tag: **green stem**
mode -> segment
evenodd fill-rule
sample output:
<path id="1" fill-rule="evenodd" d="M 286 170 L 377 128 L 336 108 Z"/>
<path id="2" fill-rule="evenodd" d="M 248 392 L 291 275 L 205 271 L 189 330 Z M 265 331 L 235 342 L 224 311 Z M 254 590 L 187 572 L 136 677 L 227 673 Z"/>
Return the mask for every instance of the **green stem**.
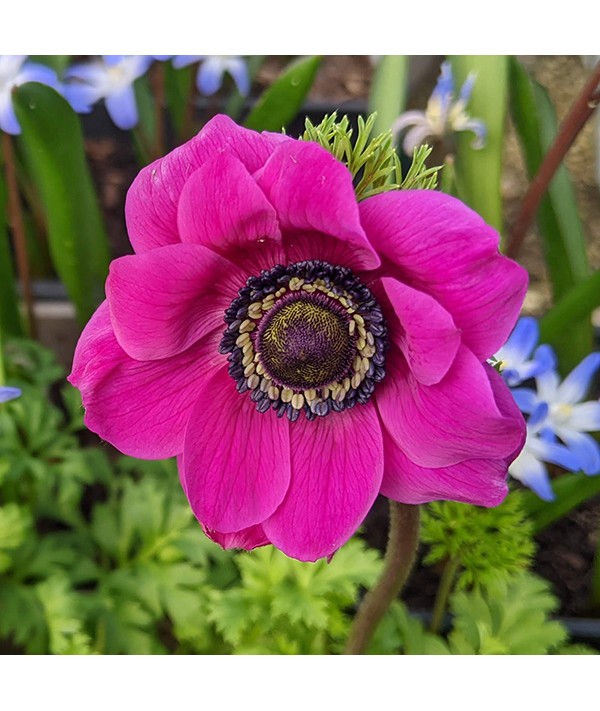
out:
<path id="1" fill-rule="evenodd" d="M 452 590 L 460 565 L 460 561 L 456 558 L 447 560 L 442 575 L 435 600 L 430 627 L 431 633 L 439 633 L 447 607 L 448 599 Z"/>
<path id="2" fill-rule="evenodd" d="M 409 574 L 415 559 L 418 544 L 419 524 L 419 507 L 390 501 L 390 524 L 388 542 L 384 560 L 384 568 L 380 578 L 373 589 L 366 594 L 358 610 L 353 623 L 344 653 L 350 655 L 365 653 L 379 623 L 400 592 Z"/>

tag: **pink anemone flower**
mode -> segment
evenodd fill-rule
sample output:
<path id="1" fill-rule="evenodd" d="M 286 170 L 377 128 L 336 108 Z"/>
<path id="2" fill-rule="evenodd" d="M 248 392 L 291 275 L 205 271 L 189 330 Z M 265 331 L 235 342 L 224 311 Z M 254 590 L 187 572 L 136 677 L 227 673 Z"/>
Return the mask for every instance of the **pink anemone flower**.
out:
<path id="1" fill-rule="evenodd" d="M 527 275 L 518 264 L 498 254 L 498 234 L 460 201 L 435 191 L 392 191 L 357 202 L 349 170 L 318 144 L 240 128 L 226 116 L 217 116 L 192 140 L 142 170 L 127 193 L 127 227 L 135 254 L 113 260 L 106 286 L 107 298 L 92 317 L 78 343 L 70 380 L 81 391 L 88 427 L 127 455 L 150 459 L 177 456 L 182 486 L 206 534 L 224 547 L 249 549 L 269 543 L 303 562 L 330 556 L 356 532 L 379 493 L 410 505 L 443 498 L 494 507 L 506 497 L 506 470 L 523 446 L 526 426 L 505 383 L 485 361 L 504 344 L 515 323 L 526 291 Z"/>

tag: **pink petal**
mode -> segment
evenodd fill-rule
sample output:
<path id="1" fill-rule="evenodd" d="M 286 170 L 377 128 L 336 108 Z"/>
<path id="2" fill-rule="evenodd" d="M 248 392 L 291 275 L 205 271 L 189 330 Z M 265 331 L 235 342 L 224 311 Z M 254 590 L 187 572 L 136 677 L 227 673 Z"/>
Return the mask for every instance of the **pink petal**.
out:
<path id="1" fill-rule="evenodd" d="M 485 368 L 467 348 L 461 346 L 453 363 L 445 377 L 437 384 L 429 386 L 421 385 L 410 372 L 398 352 L 390 351 L 386 363 L 387 376 L 376 390 L 374 395 L 385 426 L 395 442 L 412 461 L 421 466 L 435 468 L 450 466 L 469 459 L 502 459 L 508 457 L 520 446 L 522 439 L 522 422 L 513 416 L 505 414 L 499 409 Z"/>
<path id="2" fill-rule="evenodd" d="M 208 528 L 202 524 L 203 532 L 212 540 L 218 544 L 225 550 L 234 549 L 252 550 L 270 543 L 264 532 L 262 525 L 256 525 L 231 533 L 221 533 Z"/>
<path id="3" fill-rule="evenodd" d="M 302 417 L 290 427 L 292 474 L 289 490 L 283 502 L 271 517 L 262 524 L 270 541 L 288 555 L 303 561 L 312 561 L 331 555 L 355 533 L 368 512 L 379 491 L 383 469 L 383 448 L 381 428 L 375 408 L 367 404 L 311 421 Z"/>
<path id="4" fill-rule="evenodd" d="M 406 457 L 390 436 L 384 434 L 384 474 L 381 489 L 381 493 L 391 499 L 409 504 L 419 504 L 437 500 L 450 500 L 490 507 L 500 504 L 504 499 L 508 491 L 506 482 L 508 465 L 505 460 L 477 459 L 467 460 L 451 466 L 439 468 L 428 468 L 419 466 Z"/>
<path id="5" fill-rule="evenodd" d="M 192 407 L 203 391 L 203 383 L 207 373 L 226 360 L 217 351 L 221 333 L 215 331 L 180 355 L 157 361 L 139 361 L 131 359 L 120 347 L 113 333 L 107 302 L 103 302 L 83 331 L 75 352 L 73 370 L 68 380 L 80 390 L 86 411 L 85 422 L 88 428 L 126 454 L 147 459 L 156 459 L 174 456 L 183 450 L 184 434 Z"/>
<path id="6" fill-rule="evenodd" d="M 460 344 L 461 336 L 448 312 L 443 309 L 435 299 L 390 277 L 384 277 L 380 281 L 393 308 L 393 314 L 388 316 L 388 324 L 391 337 L 402 352 L 412 373 L 418 381 L 425 385 L 431 385 L 440 381 L 447 372 L 454 360 Z"/>
<path id="7" fill-rule="evenodd" d="M 509 453 L 506 459 L 507 465 L 511 463 L 520 453 L 525 443 L 526 437 L 526 424 L 523 415 L 518 407 L 514 397 L 508 386 L 500 374 L 491 366 L 486 363 L 482 365 L 489 381 L 494 397 L 498 409 L 503 416 L 513 419 L 520 431 L 520 438 L 518 439 L 514 450 Z"/>
<path id="8" fill-rule="evenodd" d="M 241 161 L 229 153 L 221 153 L 205 162 L 188 180 L 182 190 L 178 210 L 178 222 L 180 237 L 183 242 L 198 243 L 210 248 L 236 262 L 241 258 L 255 257 L 257 264 L 268 268 L 277 263 L 285 260 L 276 213 Z"/>
<path id="9" fill-rule="evenodd" d="M 349 170 L 326 150 L 314 143 L 298 141 L 290 141 L 279 144 L 265 165 L 255 176 L 258 184 L 276 210 L 286 246 L 301 243 L 306 250 L 311 248 L 312 233 L 321 233 L 323 243 L 340 241 L 346 246 L 344 266 L 370 270 L 380 264 L 379 258 L 367 239 L 360 223 L 356 199 Z M 327 258 L 314 253 L 310 258 Z M 340 249 L 338 244 L 333 249 Z M 308 234 L 308 238 L 301 237 Z"/>
<path id="10" fill-rule="evenodd" d="M 457 327 L 462 330 L 462 341 L 482 361 L 494 354 L 507 339 L 517 319 L 527 289 L 527 272 L 516 263 L 500 255 L 498 251 L 499 236 L 482 218 L 459 201 L 441 192 L 427 191 L 393 191 L 366 199 L 359 204 L 361 221 L 370 242 L 385 259 L 387 269 L 404 283 L 431 295 L 451 314 Z"/>
<path id="11" fill-rule="evenodd" d="M 238 157 L 250 172 L 254 172 L 265 163 L 275 146 L 281 143 L 281 138 L 266 133 L 262 134 L 242 128 L 225 115 L 217 115 L 205 125 L 198 135 L 166 156 L 155 161 L 140 172 L 128 192 L 125 209 L 128 234 L 135 251 L 139 253 L 180 241 L 177 225 L 177 207 L 183 186 L 192 174 L 207 160 L 220 153 L 226 152 Z"/>
<path id="12" fill-rule="evenodd" d="M 247 393 L 237 393 L 234 381 L 224 369 L 212 375 L 191 415 L 185 439 L 184 456 L 185 487 L 194 515 L 207 527 L 223 533 L 233 533 L 262 522 L 270 516 L 285 496 L 290 481 L 289 422 L 286 418 L 277 419 L 274 410 L 259 414 Z"/>
<path id="13" fill-rule="evenodd" d="M 158 248 L 149 252 L 119 258 L 111 263 L 106 289 L 114 331 L 119 344 L 130 357 L 140 360 L 157 360 L 181 353 L 212 330 L 224 330 L 224 312 L 229 306 L 246 279 L 246 275 L 230 262 L 206 247 L 195 244 L 178 244 Z"/>

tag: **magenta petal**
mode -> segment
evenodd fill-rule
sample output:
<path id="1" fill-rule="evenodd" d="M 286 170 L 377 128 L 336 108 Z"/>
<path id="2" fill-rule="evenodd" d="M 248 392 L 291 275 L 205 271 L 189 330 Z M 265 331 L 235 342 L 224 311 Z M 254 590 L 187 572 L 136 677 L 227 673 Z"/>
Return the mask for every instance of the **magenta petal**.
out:
<path id="1" fill-rule="evenodd" d="M 140 172 L 128 192 L 125 209 L 128 234 L 135 251 L 139 253 L 180 241 L 177 225 L 177 207 L 183 186 L 190 176 L 206 161 L 217 154 L 226 152 L 237 157 L 250 172 L 254 172 L 265 163 L 275 146 L 281 144 L 281 139 L 266 133 L 262 134 L 240 127 L 227 116 L 217 115 L 205 125 L 198 135 L 166 156 L 155 161 Z"/>
<path id="2" fill-rule="evenodd" d="M 375 408 L 367 404 L 311 421 L 302 417 L 290 427 L 291 443 L 292 475 L 289 490 L 283 502 L 271 517 L 262 524 L 270 541 L 288 555 L 303 561 L 313 561 L 331 555 L 354 534 L 368 512 L 379 491 L 383 470 L 383 446 L 381 428 Z"/>
<path id="3" fill-rule="evenodd" d="M 208 528 L 202 524 L 203 532 L 212 540 L 218 544 L 225 550 L 234 549 L 252 550 L 270 543 L 264 532 L 262 525 L 256 525 L 231 533 L 221 533 Z"/>
<path id="4" fill-rule="evenodd" d="M 178 209 L 178 222 L 181 241 L 202 244 L 237 262 L 235 255 L 250 256 L 252 252 L 267 252 L 267 261 L 270 267 L 283 259 L 283 250 L 280 245 L 281 237 L 275 211 L 241 161 L 233 155 L 222 153 L 209 160 L 188 179 L 182 191 Z"/>
<path id="5" fill-rule="evenodd" d="M 508 457 L 522 444 L 522 422 L 514 417 L 503 413 L 498 406 L 485 368 L 467 348 L 461 346 L 453 363 L 445 377 L 437 384 L 429 386 L 422 385 L 410 373 L 399 354 L 390 351 L 386 365 L 387 375 L 374 394 L 386 428 L 395 442 L 412 461 L 421 466 L 436 468 L 449 466 L 472 458 L 499 459 Z"/>
<path id="6" fill-rule="evenodd" d="M 113 332 L 107 302 L 103 302 L 81 334 L 75 353 L 73 371 L 67 380 L 80 390 L 86 411 L 85 422 L 88 428 L 126 454 L 147 459 L 155 459 L 173 456 L 183 451 L 185 431 L 193 405 L 201 394 L 206 373 L 225 360 L 217 351 L 220 338 L 219 331 L 208 334 L 198 343 L 179 355 L 159 361 L 139 361 L 131 359 L 118 344 Z"/>
<path id="7" fill-rule="evenodd" d="M 106 288 L 114 331 L 120 345 L 130 357 L 140 360 L 157 360 L 181 353 L 207 333 L 216 329 L 224 330 L 223 314 L 247 278 L 235 265 L 204 246 L 193 244 L 178 244 L 159 248 L 141 254 L 122 257 L 112 262 Z"/>
<path id="8" fill-rule="evenodd" d="M 238 394 L 232 377 L 223 369 L 212 375 L 191 415 L 185 438 L 184 455 L 184 488 L 196 517 L 208 528 L 224 533 L 232 533 L 262 522 L 271 514 L 281 502 L 288 488 L 290 478 L 289 423 L 287 419 L 278 420 L 274 411 L 259 413 L 247 393 Z"/>
<path id="9" fill-rule="evenodd" d="M 367 239 L 361 224 L 351 175 L 345 166 L 338 161 L 327 151 L 316 144 L 299 141 L 280 143 L 264 166 L 255 176 L 259 186 L 276 209 L 286 248 L 303 239 L 302 234 L 318 233 L 325 236 L 325 242 L 338 240 L 346 245 L 344 266 L 362 269 L 376 268 L 380 263 L 379 257 Z M 326 258 L 314 253 L 311 258 Z"/>
<path id="10" fill-rule="evenodd" d="M 490 507 L 500 504 L 504 499 L 508 491 L 507 482 L 507 464 L 505 460 L 477 459 L 467 460 L 451 466 L 439 468 L 429 468 L 418 466 L 405 456 L 389 435 L 384 434 L 384 472 L 381 493 L 391 499 L 408 504 L 419 504 L 437 500 L 450 500 Z"/>
<path id="11" fill-rule="evenodd" d="M 361 221 L 369 240 L 389 264 L 390 272 L 403 282 L 433 296 L 451 315 L 457 327 L 462 330 L 462 342 L 482 361 L 494 354 L 506 341 L 517 319 L 527 287 L 527 273 L 522 267 L 498 253 L 499 235 L 481 217 L 454 198 L 436 191 L 392 191 L 366 199 L 359 204 Z"/>
<path id="12" fill-rule="evenodd" d="M 380 280 L 395 314 L 388 321 L 390 336 L 402 352 L 412 373 L 418 381 L 425 385 L 431 385 L 440 381 L 448 371 L 457 353 L 461 340 L 461 336 L 448 312 L 433 298 L 390 277 L 385 277 Z"/>

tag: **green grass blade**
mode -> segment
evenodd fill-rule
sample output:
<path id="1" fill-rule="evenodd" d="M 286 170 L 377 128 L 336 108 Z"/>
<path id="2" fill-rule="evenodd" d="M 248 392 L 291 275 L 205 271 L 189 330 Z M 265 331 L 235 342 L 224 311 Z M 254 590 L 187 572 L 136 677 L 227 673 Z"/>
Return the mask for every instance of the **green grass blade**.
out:
<path id="1" fill-rule="evenodd" d="M 542 244 L 555 302 L 567 297 L 574 287 L 588 278 L 590 271 L 585 248 L 585 238 L 571 181 L 566 167 L 562 165 L 557 171 L 539 208 L 537 218 L 542 240 Z M 510 59 L 511 113 L 522 146 L 528 173 L 531 179 L 535 176 L 556 134 L 557 122 L 555 111 L 545 89 L 530 78 L 516 59 Z M 568 371 L 592 350 L 593 342 L 591 322 L 587 314 L 576 320 L 564 321 L 561 329 L 555 330 L 553 337 L 545 336 L 557 351 L 561 370 Z"/>
<path id="2" fill-rule="evenodd" d="M 244 125 L 252 130 L 280 132 L 284 128 L 295 118 L 312 86 L 321 62 L 321 56 L 309 56 L 292 63 L 270 87 L 265 90 L 246 119 Z"/>
<path id="3" fill-rule="evenodd" d="M 473 134 L 467 131 L 457 134 L 458 147 L 455 164 L 456 182 L 459 189 L 459 197 L 482 216 L 487 222 L 501 232 L 503 227 L 501 189 L 502 158 L 508 88 L 508 68 L 506 56 L 487 55 L 489 56 L 451 56 L 451 61 L 457 92 L 471 71 L 477 74 L 473 92 L 466 110 L 470 116 L 484 121 L 487 128 L 487 138 L 485 146 L 479 150 L 472 149 Z"/>
<path id="4" fill-rule="evenodd" d="M 38 189 L 47 215 L 49 245 L 54 266 L 75 306 L 79 321 L 84 324 L 104 297 L 104 282 L 108 272 L 109 254 L 107 239 L 91 176 L 85 158 L 83 139 L 79 119 L 65 99 L 48 87 L 34 82 L 19 87 L 14 94 L 14 107 L 21 126 L 20 146 L 24 154 L 27 166 Z"/>
<path id="5" fill-rule="evenodd" d="M 537 495 L 530 491 L 522 492 L 522 503 L 524 510 L 533 522 L 535 535 L 569 513 L 578 506 L 595 497 L 600 495 L 600 476 L 588 476 L 582 473 L 568 473 L 552 479 L 552 486 L 557 498 L 552 502 L 542 501 Z"/>
<path id="6" fill-rule="evenodd" d="M 408 69 L 408 57 L 404 55 L 386 55 L 380 57 L 374 74 L 369 101 L 368 114 L 377 113 L 373 131 L 375 135 L 388 131 L 405 107 L 407 89 Z"/>
<path id="7" fill-rule="evenodd" d="M 566 324 L 582 321 L 595 309 L 600 306 L 600 270 L 597 270 L 575 286 L 540 320 L 540 342 L 555 342 L 561 339 Z"/>
<path id="8" fill-rule="evenodd" d="M 4 336 L 9 335 L 18 336 L 23 334 L 18 307 L 18 300 L 12 259 L 9 245 L 8 222 L 6 206 L 7 198 L 4 176 L 0 170 L 0 334 Z"/>

